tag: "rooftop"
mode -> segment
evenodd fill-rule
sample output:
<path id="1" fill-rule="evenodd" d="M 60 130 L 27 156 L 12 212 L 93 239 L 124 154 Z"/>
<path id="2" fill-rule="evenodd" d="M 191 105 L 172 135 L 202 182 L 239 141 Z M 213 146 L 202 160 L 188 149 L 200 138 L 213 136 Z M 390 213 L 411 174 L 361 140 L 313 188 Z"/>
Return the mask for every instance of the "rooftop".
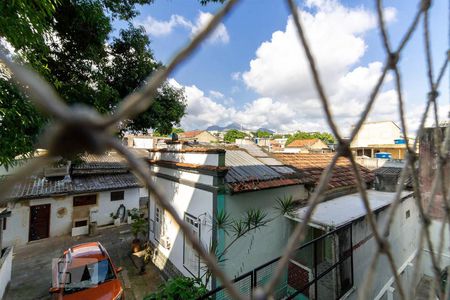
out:
<path id="1" fill-rule="evenodd" d="M 200 134 L 201 133 L 205 131 L 202 130 L 192 130 L 194 131 L 189 131 L 180 133 L 177 135 L 181 138 L 193 138 Z"/>
<path id="2" fill-rule="evenodd" d="M 121 156 L 114 152 L 110 152 L 102 155 L 98 155 L 86 154 L 81 157 L 81 162 L 72 164 L 72 169 L 69 176 L 61 177 L 45 177 L 38 175 L 33 175 L 26 179 L 15 185 L 9 195 L 8 199 L 33 199 L 59 195 L 80 194 L 90 192 L 95 192 L 139 187 L 141 185 L 137 179 L 129 170 L 125 160 Z M 148 152 L 144 150 L 131 149 L 134 153 L 140 157 L 144 157 Z"/>
<path id="3" fill-rule="evenodd" d="M 286 147 L 291 148 L 301 148 L 310 146 L 320 141 L 319 139 L 303 139 L 301 140 L 295 140 L 286 146 Z"/>
<path id="4" fill-rule="evenodd" d="M 326 227 L 331 227 L 335 228 L 347 224 L 364 216 L 368 213 L 363 203 L 361 195 L 358 193 L 343 196 L 320 203 L 316 208 L 312 216 L 310 223 Z M 395 197 L 395 193 L 387 192 L 383 192 L 372 190 L 367 190 L 368 198 L 371 211 L 382 209 L 391 204 Z M 309 207 L 301 207 L 291 215 L 287 217 L 297 221 L 302 222 L 305 215 Z M 414 193 L 404 191 L 401 195 L 402 199 L 410 198 Z"/>
<path id="5" fill-rule="evenodd" d="M 282 162 L 286 165 L 291 167 L 304 176 L 310 178 L 316 185 L 319 182 L 321 174 L 330 163 L 333 157 L 333 154 L 326 154 L 292 153 L 274 153 L 274 157 Z M 338 159 L 332 175 L 328 184 L 328 189 L 351 186 L 356 186 L 356 180 L 349 160 L 342 157 Z M 362 176 L 366 183 L 372 182 L 374 179 L 374 174 L 368 169 L 360 165 L 360 169 Z"/>
<path id="6" fill-rule="evenodd" d="M 123 174 L 106 174 L 85 176 L 69 178 L 64 178 L 52 180 L 40 177 L 31 178 L 23 181 L 15 186 L 8 197 L 10 199 L 33 199 L 51 196 L 74 194 L 80 194 L 90 192 L 94 192 L 110 190 L 125 189 L 129 188 L 140 187 L 140 183 L 134 175 L 130 173 L 125 173 Z"/>

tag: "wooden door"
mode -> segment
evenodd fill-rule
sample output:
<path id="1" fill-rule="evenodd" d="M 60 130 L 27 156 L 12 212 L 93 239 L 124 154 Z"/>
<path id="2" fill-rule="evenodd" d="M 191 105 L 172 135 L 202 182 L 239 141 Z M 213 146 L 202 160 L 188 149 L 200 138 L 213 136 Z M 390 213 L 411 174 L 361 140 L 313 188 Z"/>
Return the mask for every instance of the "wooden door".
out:
<path id="1" fill-rule="evenodd" d="M 50 215 L 50 204 L 46 204 L 43 205 L 30 206 L 30 211 L 29 234 L 29 241 L 37 240 L 49 237 Z"/>

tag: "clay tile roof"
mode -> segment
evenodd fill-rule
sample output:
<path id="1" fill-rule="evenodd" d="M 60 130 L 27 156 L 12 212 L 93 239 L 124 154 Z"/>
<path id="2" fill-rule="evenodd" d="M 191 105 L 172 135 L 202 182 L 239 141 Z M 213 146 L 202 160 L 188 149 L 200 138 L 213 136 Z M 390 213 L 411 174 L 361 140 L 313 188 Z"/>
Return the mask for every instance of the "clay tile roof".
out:
<path id="1" fill-rule="evenodd" d="M 181 133 L 180 133 L 177 135 L 181 138 L 193 138 L 197 136 L 198 135 L 204 131 L 200 130 L 192 130 L 194 131 L 189 131 Z"/>
<path id="2" fill-rule="evenodd" d="M 286 147 L 291 148 L 298 148 L 307 147 L 312 145 L 319 141 L 319 139 L 304 139 L 300 140 L 295 140 L 286 146 Z"/>
<path id="3" fill-rule="evenodd" d="M 303 153 L 291 154 L 278 153 L 273 155 L 285 164 L 294 168 L 305 176 L 310 177 L 317 185 L 322 173 L 331 161 L 333 156 L 332 154 L 307 154 Z M 356 184 L 356 179 L 353 173 L 349 160 L 345 158 L 339 158 L 334 169 L 330 180 L 328 186 L 329 189 L 342 187 L 355 186 Z M 374 179 L 374 175 L 371 171 L 364 167 L 360 166 L 362 176 L 366 183 L 372 182 Z"/>

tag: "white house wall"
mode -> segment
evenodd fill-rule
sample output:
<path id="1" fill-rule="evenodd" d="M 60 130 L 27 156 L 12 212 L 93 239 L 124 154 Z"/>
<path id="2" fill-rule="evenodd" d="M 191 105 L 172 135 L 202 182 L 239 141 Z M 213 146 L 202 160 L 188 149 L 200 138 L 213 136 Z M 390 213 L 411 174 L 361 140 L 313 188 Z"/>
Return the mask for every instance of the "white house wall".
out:
<path id="1" fill-rule="evenodd" d="M 233 219 L 243 215 L 248 210 L 258 208 L 268 213 L 268 218 L 276 218 L 272 222 L 256 231 L 248 234 L 244 237 L 239 239 L 234 245 L 230 247 L 225 258 L 227 259 L 223 266 L 226 274 L 232 277 L 240 275 L 253 269 L 277 257 L 282 255 L 282 251 L 285 247 L 290 233 L 290 229 L 289 220 L 282 216 L 279 216 L 279 212 L 274 209 L 277 197 L 292 196 L 294 200 L 307 199 L 307 192 L 303 185 L 297 185 L 293 186 L 283 187 L 231 195 L 225 195 L 225 210 Z M 225 237 L 225 246 L 233 239 L 230 237 Z"/>
<path id="2" fill-rule="evenodd" d="M 412 276 L 413 267 L 410 263 L 416 251 L 418 236 L 420 227 L 419 214 L 413 197 L 404 200 L 399 206 L 390 230 L 388 239 L 390 243 L 395 263 L 401 274 L 401 278 L 405 285 L 410 287 Z M 357 289 L 362 288 L 363 282 L 370 265 L 373 255 L 378 251 L 378 247 L 369 224 L 366 219 L 362 219 L 353 223 L 352 227 L 353 235 L 353 259 L 354 285 Z M 376 272 L 373 276 L 372 285 L 372 294 L 369 299 L 385 299 L 388 288 L 392 285 L 393 279 L 391 269 L 385 256 L 381 254 L 376 267 Z M 384 210 L 377 213 L 376 218 L 378 230 L 381 232 L 387 219 L 388 210 L 386 207 Z M 352 299 L 357 299 L 357 293 L 352 293 L 349 298 Z M 409 218 L 406 218 L 407 211 L 409 211 Z M 398 299 L 395 295 L 394 291 L 394 299 Z"/>
<path id="3" fill-rule="evenodd" d="M 134 208 L 139 208 L 139 188 L 130 189 L 124 190 L 124 200 L 112 201 L 110 197 L 111 191 L 103 192 L 98 193 L 97 203 L 98 209 L 97 222 L 98 226 L 106 225 L 112 223 L 113 221 L 110 215 L 112 213 L 116 214 L 117 211 L 120 205 L 124 205 L 126 210 L 130 210 Z"/>
<path id="4" fill-rule="evenodd" d="M 19 201 L 8 204 L 11 211 L 11 216 L 7 218 L 7 222 L 6 229 L 3 233 L 3 242 L 5 246 L 16 246 L 28 243 L 29 234 L 30 206 L 39 205 L 50 204 L 50 220 L 49 225 L 50 229 L 49 236 L 53 237 L 70 234 L 73 226 L 73 196 L 48 197 L 46 198 Z M 97 222 L 99 226 L 110 224 L 112 223 L 111 212 L 115 214 L 119 206 L 123 203 L 126 209 L 139 208 L 139 188 L 124 189 L 124 196 L 125 200 L 113 201 L 110 200 L 110 191 L 101 192 L 97 193 L 97 200 L 98 214 Z"/>
<path id="5" fill-rule="evenodd" d="M 8 246 L 15 245 L 13 246 L 22 245 L 28 243 L 29 233 L 30 206 L 39 205 L 50 204 L 50 237 L 58 236 L 70 233 L 72 226 L 72 213 L 73 209 L 72 202 L 72 197 L 56 197 L 54 198 L 47 198 L 30 200 L 17 202 L 10 206 L 11 212 L 11 216 L 7 220 L 6 230 L 3 233 L 3 240 L 5 245 Z"/>
<path id="6" fill-rule="evenodd" d="M 181 171 L 177 169 L 168 168 L 160 166 L 152 165 L 151 168 L 152 171 L 158 173 L 168 175 L 174 177 L 191 181 L 208 185 L 213 185 L 214 180 L 214 176 L 208 175 L 197 173 L 187 172 Z"/>
<path id="7" fill-rule="evenodd" d="M 219 164 L 219 155 L 215 154 L 204 153 L 188 152 L 150 152 L 150 160 L 159 160 L 177 162 L 185 162 L 191 164 L 218 166 Z"/>
<path id="8" fill-rule="evenodd" d="M 175 209 L 179 217 L 183 219 L 185 211 L 195 217 L 200 216 L 201 221 L 201 240 L 205 248 L 208 248 L 212 237 L 211 217 L 213 213 L 213 209 L 214 193 L 170 180 L 154 176 L 153 179 L 159 190 L 163 192 L 167 200 L 168 198 Z M 190 273 L 183 267 L 183 234 L 176 222 L 166 213 L 165 216 L 165 225 L 167 229 L 166 235 L 170 242 L 171 248 L 167 249 L 163 247 L 155 240 L 153 231 L 150 234 L 150 238 L 154 244 L 158 247 L 159 251 L 173 263 L 177 269 L 186 276 L 190 276 Z M 155 217 L 155 200 L 154 196 L 150 195 L 150 215 L 153 224 Z"/>
<path id="9" fill-rule="evenodd" d="M 351 144 L 351 147 L 367 147 L 368 145 L 379 144 L 394 144 L 394 140 L 401 138 L 401 132 L 400 128 L 396 126 L 393 122 L 376 122 L 374 123 L 367 123 L 363 124 L 357 135 L 356 135 Z"/>
<path id="10" fill-rule="evenodd" d="M 440 257 L 437 253 L 440 246 L 441 240 L 443 244 L 443 251 L 440 256 L 441 262 L 440 266 L 442 270 L 445 267 L 450 266 L 450 235 L 449 228 L 447 223 L 444 224 L 444 230 L 443 239 L 441 239 L 441 233 L 443 222 L 439 220 L 432 220 L 429 229 L 433 245 L 433 249 L 435 252 L 435 257 Z M 433 271 L 431 260 L 431 253 L 426 243 L 423 250 L 422 263 L 422 269 L 424 274 L 434 278 L 435 275 Z"/>

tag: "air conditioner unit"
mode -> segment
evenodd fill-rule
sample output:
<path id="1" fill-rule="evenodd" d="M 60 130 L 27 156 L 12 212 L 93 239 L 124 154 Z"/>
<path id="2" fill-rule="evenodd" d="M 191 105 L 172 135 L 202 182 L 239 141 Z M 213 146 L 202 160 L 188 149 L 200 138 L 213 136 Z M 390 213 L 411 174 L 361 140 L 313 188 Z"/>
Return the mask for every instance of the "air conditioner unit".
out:
<path id="1" fill-rule="evenodd" d="M 169 239 L 170 238 L 166 236 L 162 236 L 160 239 L 160 243 L 164 248 L 169 249 L 170 249 L 171 245 Z"/>

